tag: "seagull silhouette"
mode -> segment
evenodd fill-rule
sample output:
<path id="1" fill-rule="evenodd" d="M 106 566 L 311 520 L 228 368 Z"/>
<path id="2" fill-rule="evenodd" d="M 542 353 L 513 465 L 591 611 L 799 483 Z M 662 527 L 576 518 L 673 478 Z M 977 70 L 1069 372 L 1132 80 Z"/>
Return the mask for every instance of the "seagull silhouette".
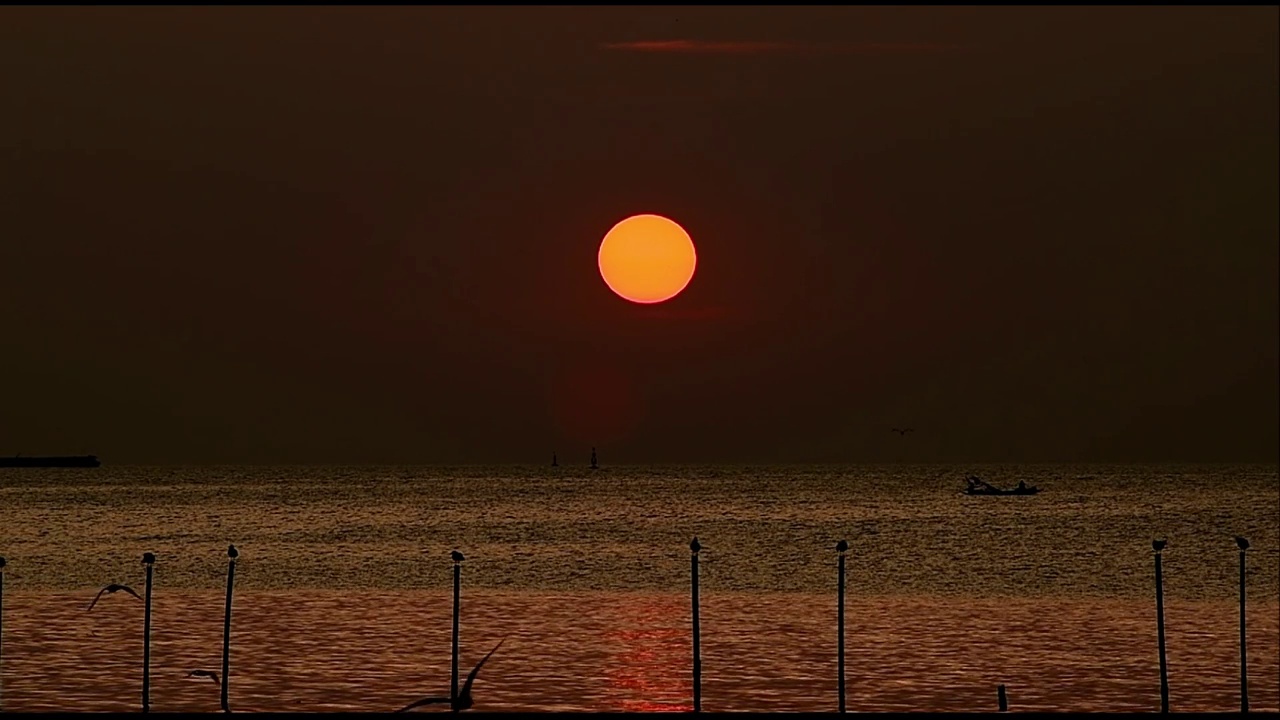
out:
<path id="1" fill-rule="evenodd" d="M 1250 546 L 1249 541 L 1241 536 L 1235 536 L 1235 541 L 1238 547 L 1242 551 L 1247 550 Z"/>
<path id="2" fill-rule="evenodd" d="M 229 559 L 233 560 L 237 559 L 239 554 L 237 549 L 235 548 L 234 544 L 230 544 L 227 552 Z"/>
<path id="3" fill-rule="evenodd" d="M 122 590 L 133 596 L 141 601 L 143 599 L 133 589 L 125 585 L 117 584 L 110 584 L 99 591 L 87 609 L 91 611 L 103 594 L 112 594 Z"/>
<path id="4" fill-rule="evenodd" d="M 471 693 L 472 686 L 481 668 L 500 646 L 505 642 L 505 637 L 476 665 L 468 675 L 463 686 L 459 692 L 458 697 L 452 700 L 448 697 L 430 697 L 422 699 L 410 704 L 395 712 L 405 712 L 414 708 L 429 704 L 444 703 L 450 704 L 452 712 L 459 712 L 470 708 L 474 705 Z"/>
<path id="5" fill-rule="evenodd" d="M 891 431 L 897 433 L 901 436 L 905 437 L 905 434 L 913 432 L 912 428 L 899 429 L 897 428 L 891 428 Z"/>
<path id="6" fill-rule="evenodd" d="M 204 670 L 192 670 L 185 676 L 189 678 L 198 678 L 207 677 L 211 678 L 214 683 L 220 685 L 220 679 L 218 673 L 214 671 Z"/>
<path id="7" fill-rule="evenodd" d="M 465 556 L 460 552 L 454 549 L 451 553 L 451 559 L 456 563 L 460 563 L 465 560 Z"/>
<path id="8" fill-rule="evenodd" d="M 842 553 L 848 550 L 849 546 L 846 540 L 842 539 L 837 543 L 836 548 L 837 551 Z"/>
<path id="9" fill-rule="evenodd" d="M 691 540 L 690 547 L 692 553 L 699 553 L 702 547 L 696 536 Z"/>
<path id="10" fill-rule="evenodd" d="M 1153 540 L 1152 545 L 1155 552 L 1161 552 L 1165 548 L 1167 544 L 1167 540 Z"/>

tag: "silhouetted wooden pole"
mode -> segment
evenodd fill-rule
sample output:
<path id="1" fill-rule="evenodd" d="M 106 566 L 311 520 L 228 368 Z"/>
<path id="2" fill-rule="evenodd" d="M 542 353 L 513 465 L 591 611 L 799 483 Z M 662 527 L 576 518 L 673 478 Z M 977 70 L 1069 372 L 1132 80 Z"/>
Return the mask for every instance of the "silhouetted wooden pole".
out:
<path id="1" fill-rule="evenodd" d="M 1157 540 L 1152 542 L 1155 553 L 1155 571 L 1158 636 L 1158 644 L 1161 691 L 1161 713 L 1169 713 L 1169 697 L 1167 671 L 1163 595 L 1162 570 L 1162 557 L 1161 552 L 1167 541 Z"/>
<path id="2" fill-rule="evenodd" d="M 451 687 L 450 696 L 451 706 L 456 703 L 458 695 L 459 671 L 458 667 L 459 657 L 460 594 L 460 564 L 465 558 L 459 551 L 455 550 L 451 554 L 453 562 L 453 601 Z"/>
<path id="3" fill-rule="evenodd" d="M 1248 713 L 1248 708 L 1247 658 L 1246 651 L 1246 551 L 1249 545 L 1247 540 L 1237 536 L 1236 541 L 1239 548 L 1239 615 L 1240 637 L 1240 661 L 1241 713 Z"/>
<path id="4" fill-rule="evenodd" d="M 839 713 L 846 713 L 845 655 L 845 607 L 846 553 L 848 546 L 847 540 L 838 541 L 836 548 L 838 553 L 838 600 L 837 623 L 838 627 L 837 646 L 838 697 Z"/>
<path id="5" fill-rule="evenodd" d="M 4 569 L 7 563 L 6 559 L 0 555 L 0 700 L 2 700 L 3 683 L 2 680 L 2 671 L 3 665 L 2 660 L 3 656 L 2 652 L 3 646 L 3 601 L 4 579 Z M 3 704 L 0 704 L 0 708 L 2 708 Z"/>
<path id="6" fill-rule="evenodd" d="M 998 712 L 1007 712 L 1008 708 L 1007 698 L 1005 685 L 1002 684 L 998 686 Z"/>
<path id="7" fill-rule="evenodd" d="M 236 561 L 238 552 L 233 544 L 228 547 L 228 568 L 226 600 L 224 622 L 224 637 L 222 659 L 221 694 L 221 706 L 224 712 L 231 712 L 229 706 L 229 643 L 231 626 L 233 589 Z"/>
<path id="8" fill-rule="evenodd" d="M 152 599 L 154 554 L 148 551 L 143 557 L 143 562 L 146 572 L 144 623 L 144 642 L 143 665 L 142 694 L 142 711 L 145 713 L 149 712 L 150 706 L 149 698 L 150 676 L 150 640 Z"/>
<path id="9" fill-rule="evenodd" d="M 701 712 L 701 668 L 700 645 L 699 595 L 698 574 L 699 554 L 701 547 L 696 535 L 690 543 L 691 555 L 691 589 L 692 605 L 693 687 L 693 694 L 694 712 Z"/>

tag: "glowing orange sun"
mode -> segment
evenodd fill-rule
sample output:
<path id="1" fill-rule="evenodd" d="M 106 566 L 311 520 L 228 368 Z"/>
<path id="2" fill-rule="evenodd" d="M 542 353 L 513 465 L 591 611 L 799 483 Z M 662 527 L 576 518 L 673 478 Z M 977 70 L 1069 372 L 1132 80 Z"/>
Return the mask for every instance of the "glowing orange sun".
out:
<path id="1" fill-rule="evenodd" d="M 632 302 L 650 304 L 666 301 L 680 293 L 692 279 L 696 264 L 695 248 L 690 236 L 679 224 L 667 218 L 650 213 L 630 217 L 616 224 L 605 236 L 601 243 L 598 255 L 599 270 L 607 286 L 619 296 Z"/>

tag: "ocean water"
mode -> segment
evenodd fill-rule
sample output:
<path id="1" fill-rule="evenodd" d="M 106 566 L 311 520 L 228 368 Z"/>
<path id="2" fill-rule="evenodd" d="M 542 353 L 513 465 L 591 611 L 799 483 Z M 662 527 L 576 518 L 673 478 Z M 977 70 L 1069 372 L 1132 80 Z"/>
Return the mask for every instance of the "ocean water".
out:
<path id="1" fill-rule="evenodd" d="M 142 603 L 120 592 L 85 610 L 99 588 L 114 581 L 143 589 L 142 552 L 156 552 L 152 650 L 152 707 L 158 711 L 217 711 L 219 691 L 213 681 L 184 677 L 192 668 L 219 670 L 228 542 L 238 547 L 230 690 L 233 710 L 393 710 L 426 695 L 447 695 L 449 686 L 452 549 L 462 550 L 461 672 L 506 638 L 475 683 L 476 710 L 687 710 L 692 702 L 688 540 L 699 536 L 704 710 L 833 710 L 836 706 L 836 540 L 847 538 L 847 676 L 849 710 L 992 710 L 1003 683 L 1013 710 L 1155 710 L 1160 706 L 1151 539 L 1168 537 L 1163 557 L 1171 705 L 1174 710 L 1235 710 L 1239 702 L 1237 534 L 1249 537 L 1248 642 L 1251 709 L 1280 709 L 1280 477 L 1275 466 L 893 467 L 672 467 L 258 468 L 106 467 L 89 470 L 0 469 L 0 553 L 10 561 L 5 571 L 0 706 L 5 710 L 132 710 L 140 707 Z M 967 497 L 959 492 L 969 472 L 1004 486 L 1023 480 L 1044 490 L 1033 497 Z"/>

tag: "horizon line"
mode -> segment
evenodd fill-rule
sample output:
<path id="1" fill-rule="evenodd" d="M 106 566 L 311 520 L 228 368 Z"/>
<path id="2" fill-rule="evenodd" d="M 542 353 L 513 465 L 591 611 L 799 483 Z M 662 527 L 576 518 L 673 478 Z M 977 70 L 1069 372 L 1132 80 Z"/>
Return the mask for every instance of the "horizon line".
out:
<path id="1" fill-rule="evenodd" d="M 600 467 L 635 468 L 709 466 L 752 467 L 849 467 L 872 466 L 918 466 L 941 467 L 966 465 L 989 466 L 1011 465 L 1016 466 L 1255 466 L 1280 467 L 1280 461 L 1242 460 L 1045 460 L 1024 461 L 1012 460 L 937 460 L 905 461 L 895 460 L 873 461 L 719 461 L 700 460 L 695 461 L 623 462 L 604 464 Z M 221 461 L 213 462 L 190 461 L 186 462 L 138 462 L 104 463 L 99 467 L 26 467 L 0 468 L 0 470 L 99 470 L 103 468 L 142 467 L 420 467 L 515 467 L 523 468 L 552 467 L 549 463 L 535 463 L 519 461 L 501 461 L 487 462 L 471 461 L 355 462 L 351 461 L 305 462 L 292 461 L 254 462 Z M 562 469 L 591 468 L 588 462 L 571 462 L 554 466 Z"/>

